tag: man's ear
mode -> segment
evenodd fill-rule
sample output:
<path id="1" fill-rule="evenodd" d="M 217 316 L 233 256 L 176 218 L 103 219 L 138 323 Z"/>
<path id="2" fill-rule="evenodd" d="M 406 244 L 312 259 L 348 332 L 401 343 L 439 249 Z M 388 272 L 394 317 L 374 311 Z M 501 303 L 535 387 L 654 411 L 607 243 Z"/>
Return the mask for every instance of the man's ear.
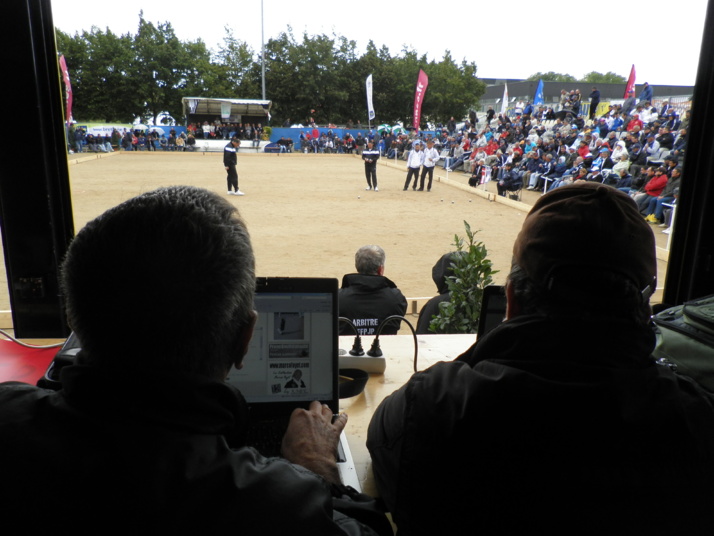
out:
<path id="1" fill-rule="evenodd" d="M 249 320 L 242 328 L 238 336 L 237 341 L 238 347 L 236 351 L 236 356 L 234 362 L 235 369 L 241 369 L 243 365 L 242 363 L 243 359 L 247 353 L 250 342 L 258 316 L 257 311 L 251 311 Z"/>
<path id="2" fill-rule="evenodd" d="M 377 275 L 382 276 L 384 275 L 385 268 L 384 265 L 382 265 L 378 268 L 377 273 Z"/>
<path id="3" fill-rule="evenodd" d="M 521 308 L 515 297 L 515 293 L 511 284 L 507 282 L 505 290 L 506 290 L 506 296 L 507 302 L 505 319 L 509 320 L 518 316 L 521 314 Z"/>

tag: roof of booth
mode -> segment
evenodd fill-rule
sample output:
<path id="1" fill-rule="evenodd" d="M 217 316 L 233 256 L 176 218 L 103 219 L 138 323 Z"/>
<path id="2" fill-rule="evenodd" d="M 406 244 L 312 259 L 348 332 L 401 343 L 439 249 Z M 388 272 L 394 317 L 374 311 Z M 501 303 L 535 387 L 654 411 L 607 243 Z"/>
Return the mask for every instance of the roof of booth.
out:
<path id="1" fill-rule="evenodd" d="M 184 97 L 182 100 L 185 115 L 213 115 L 220 116 L 222 111 L 222 103 L 230 103 L 231 107 L 231 111 L 230 115 L 247 115 L 251 116 L 260 115 L 268 115 L 273 102 L 268 100 L 234 99 L 224 98 Z"/>

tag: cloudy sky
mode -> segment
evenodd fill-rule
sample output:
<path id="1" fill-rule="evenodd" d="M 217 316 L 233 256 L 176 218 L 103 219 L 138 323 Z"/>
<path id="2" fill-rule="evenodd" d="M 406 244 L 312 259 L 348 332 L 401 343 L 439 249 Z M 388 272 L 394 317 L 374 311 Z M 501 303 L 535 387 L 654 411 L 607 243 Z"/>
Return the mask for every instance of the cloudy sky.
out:
<path id="1" fill-rule="evenodd" d="M 611 72 L 627 77 L 633 63 L 637 72 L 637 82 L 664 85 L 694 85 L 708 0 L 685 0 L 660 6 L 643 0 L 623 0 L 612 2 L 548 2 L 549 6 L 530 0 L 484 1 L 444 3 L 418 0 L 405 4 L 401 2 L 308 2 L 277 0 L 263 0 L 264 37 L 266 42 L 291 26 L 295 36 L 322 34 L 344 36 L 356 42 L 361 53 L 370 39 L 379 47 L 386 45 L 394 56 L 405 47 L 439 61 L 447 49 L 458 63 L 464 59 L 477 65 L 479 77 L 488 78 L 524 78 L 539 71 L 567 73 L 579 78 L 590 71 Z M 75 0 L 52 0 L 55 27 L 71 34 L 96 27 L 120 34 L 136 32 L 141 9 L 145 19 L 154 23 L 170 22 L 181 40 L 201 39 L 216 50 L 223 37 L 225 25 L 232 28 L 235 36 L 259 52 L 261 45 L 261 1 L 215 0 L 185 2 L 181 0 L 132 0 L 79 2 Z"/>

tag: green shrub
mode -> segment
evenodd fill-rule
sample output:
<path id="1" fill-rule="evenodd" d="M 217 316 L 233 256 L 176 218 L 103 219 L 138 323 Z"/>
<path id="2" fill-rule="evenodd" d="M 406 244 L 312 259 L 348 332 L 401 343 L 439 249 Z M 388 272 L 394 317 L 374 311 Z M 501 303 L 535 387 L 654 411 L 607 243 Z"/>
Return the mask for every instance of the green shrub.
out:
<path id="1" fill-rule="evenodd" d="M 450 294 L 450 301 L 440 302 L 439 307 L 439 313 L 433 316 L 429 328 L 431 332 L 444 334 L 461 333 L 476 333 L 477 329 L 484 287 L 492 283 L 492 276 L 498 272 L 493 270 L 491 261 L 487 259 L 488 251 L 483 243 L 474 241 L 475 232 L 471 231 L 470 225 L 464 221 L 467 239 L 454 235 L 454 244 L 457 254 L 453 256 L 452 265 L 453 275 L 447 277 L 446 281 Z"/>

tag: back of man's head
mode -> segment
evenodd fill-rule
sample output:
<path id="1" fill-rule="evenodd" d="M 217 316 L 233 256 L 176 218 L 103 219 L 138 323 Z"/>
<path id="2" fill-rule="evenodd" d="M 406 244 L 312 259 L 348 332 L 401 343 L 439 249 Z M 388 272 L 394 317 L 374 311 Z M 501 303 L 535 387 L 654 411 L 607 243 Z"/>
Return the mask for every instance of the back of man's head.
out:
<path id="1" fill-rule="evenodd" d="M 109 210 L 85 226 L 72 242 L 63 265 L 62 280 L 70 325 L 82 343 L 85 361 L 92 365 L 109 367 L 128 366 L 139 369 L 166 370 L 215 377 L 229 368 L 239 352 L 238 335 L 251 321 L 255 283 L 253 251 L 247 230 L 234 206 L 215 194 L 195 187 L 170 187 L 149 192 L 129 200 Z"/>
<path id="2" fill-rule="evenodd" d="M 514 245 L 513 262 L 509 283 L 516 283 L 514 290 L 525 313 L 565 314 L 583 316 L 600 315 L 619 316 L 645 324 L 649 317 L 649 298 L 655 288 L 657 271 L 654 237 L 648 224 L 643 220 L 635 203 L 629 196 L 607 185 L 587 182 L 555 189 L 539 199 L 526 218 Z"/>
<path id="3" fill-rule="evenodd" d="M 358 273 L 366 275 L 377 275 L 381 267 L 384 267 L 385 261 L 385 252 L 380 246 L 374 245 L 366 245 L 358 249 L 355 255 L 355 266 L 358 272 Z"/>

